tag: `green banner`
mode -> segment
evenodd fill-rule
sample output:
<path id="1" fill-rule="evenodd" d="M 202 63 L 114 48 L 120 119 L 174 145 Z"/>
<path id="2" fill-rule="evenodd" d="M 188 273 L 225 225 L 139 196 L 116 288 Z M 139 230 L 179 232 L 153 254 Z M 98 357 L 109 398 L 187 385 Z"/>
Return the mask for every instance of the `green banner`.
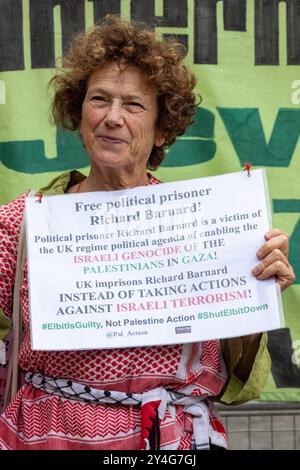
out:
<path id="1" fill-rule="evenodd" d="M 39 188 L 61 172 L 75 168 L 87 170 L 88 159 L 75 134 L 60 131 L 49 124 L 49 109 L 50 99 L 47 84 L 52 75 L 55 62 L 76 32 L 90 27 L 108 13 L 120 13 L 124 19 L 135 18 L 153 26 L 164 35 L 174 35 L 187 46 L 186 62 L 198 76 L 197 92 L 202 98 L 193 125 L 170 150 L 157 176 L 164 181 L 173 181 L 242 170 L 245 161 L 267 169 L 274 225 L 290 233 L 290 260 L 295 269 L 296 281 L 283 295 L 286 328 L 271 332 L 269 336 L 269 348 L 273 361 L 272 372 L 262 398 L 268 400 L 300 400 L 300 322 L 298 316 L 300 293 L 300 187 L 299 183 L 300 167 L 299 149 L 300 116 L 300 0 L 254 0 L 86 0 L 1 0 L 0 8 L 0 204 L 6 203 L 29 188 Z"/>

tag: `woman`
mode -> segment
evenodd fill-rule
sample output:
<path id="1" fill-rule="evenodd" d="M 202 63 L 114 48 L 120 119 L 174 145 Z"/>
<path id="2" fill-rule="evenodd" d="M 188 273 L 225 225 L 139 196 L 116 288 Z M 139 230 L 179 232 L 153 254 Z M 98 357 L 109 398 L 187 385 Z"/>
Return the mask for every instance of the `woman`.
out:
<path id="1" fill-rule="evenodd" d="M 21 303 L 25 333 L 18 360 L 22 369 L 27 372 L 26 381 L 0 418 L 0 449 L 137 449 L 150 448 L 173 449 L 207 448 L 215 446 L 227 448 L 226 433 L 210 399 L 218 397 L 225 403 L 238 403 L 257 397 L 264 384 L 268 370 L 268 360 L 265 336 L 256 335 L 224 342 L 225 364 L 219 341 L 208 341 L 194 344 L 105 350 L 44 352 L 31 350 L 30 343 L 27 267 L 21 291 Z M 40 192 L 44 194 L 52 194 L 112 190 L 160 183 L 146 169 L 156 169 L 164 157 L 164 151 L 190 124 L 195 110 L 194 77 L 182 63 L 183 52 L 181 46 L 173 42 L 159 42 L 153 33 L 131 23 L 127 24 L 114 17 L 109 17 L 91 32 L 77 37 L 65 59 L 65 72 L 58 73 L 52 81 L 56 89 L 53 110 L 56 123 L 73 130 L 77 129 L 91 161 L 90 174 L 86 177 L 75 171 L 61 175 Z M 24 208 L 25 194 L 0 210 L 1 247 L 0 305 L 6 317 L 11 315 L 11 295 L 15 273 L 17 242 Z M 266 234 L 266 242 L 258 253 L 260 260 L 255 273 L 259 280 L 276 275 L 282 288 L 293 282 L 293 272 L 287 260 L 288 236 L 279 230 L 273 230 Z"/>

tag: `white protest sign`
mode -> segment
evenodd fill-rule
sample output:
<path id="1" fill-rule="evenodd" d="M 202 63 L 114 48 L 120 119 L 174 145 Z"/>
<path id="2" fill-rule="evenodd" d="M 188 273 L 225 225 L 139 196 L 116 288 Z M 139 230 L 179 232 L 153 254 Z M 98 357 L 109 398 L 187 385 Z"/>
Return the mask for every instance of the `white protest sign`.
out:
<path id="1" fill-rule="evenodd" d="M 263 170 L 254 170 L 249 178 L 245 172 L 117 191 L 72 194 L 43 197 L 39 204 L 36 197 L 27 197 L 26 208 L 32 346 L 36 350 L 92 349 L 182 343 L 244 335 L 282 327 L 280 298 L 274 279 L 258 282 L 250 271 L 258 262 L 255 253 L 264 242 L 264 235 L 269 229 L 269 207 Z"/>

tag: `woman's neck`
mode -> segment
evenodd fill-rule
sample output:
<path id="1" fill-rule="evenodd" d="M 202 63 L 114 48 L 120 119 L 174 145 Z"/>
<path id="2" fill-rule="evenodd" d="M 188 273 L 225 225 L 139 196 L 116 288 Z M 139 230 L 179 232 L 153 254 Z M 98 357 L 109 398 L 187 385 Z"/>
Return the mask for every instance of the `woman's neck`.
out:
<path id="1" fill-rule="evenodd" d="M 81 184 L 80 191 L 84 192 L 99 191 L 106 191 L 130 188 L 147 184 L 148 180 L 147 170 L 144 168 L 138 171 L 136 168 L 134 170 L 121 169 L 121 170 L 113 168 L 95 169 L 92 164 L 88 177 Z"/>

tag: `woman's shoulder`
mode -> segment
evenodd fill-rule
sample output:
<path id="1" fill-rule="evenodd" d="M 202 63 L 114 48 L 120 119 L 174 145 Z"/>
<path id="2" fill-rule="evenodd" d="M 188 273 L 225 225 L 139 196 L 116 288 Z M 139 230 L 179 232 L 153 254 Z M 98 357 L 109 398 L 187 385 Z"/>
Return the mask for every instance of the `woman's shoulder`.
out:
<path id="1" fill-rule="evenodd" d="M 13 232 L 18 229 L 23 217 L 26 198 L 31 191 L 27 191 L 8 203 L 0 206 L 0 227 L 3 231 L 4 227 L 8 231 Z M 48 195 L 63 194 L 70 184 L 75 184 L 85 178 L 85 176 L 76 170 L 63 173 L 51 180 L 46 186 L 34 191 L 35 194 L 40 195 Z"/>
<path id="2" fill-rule="evenodd" d="M 54 178 L 45 186 L 39 189 L 37 193 L 44 195 L 53 195 L 64 194 L 67 190 L 70 185 L 76 184 L 82 181 L 85 177 L 83 174 L 76 170 L 73 170 L 68 172 L 63 173 L 58 176 Z"/>
<path id="3" fill-rule="evenodd" d="M 12 201 L 0 207 L 0 230 L 2 231 L 4 230 L 10 233 L 13 233 L 18 230 L 23 217 L 24 210 L 26 197 L 28 193 L 24 193 Z"/>

